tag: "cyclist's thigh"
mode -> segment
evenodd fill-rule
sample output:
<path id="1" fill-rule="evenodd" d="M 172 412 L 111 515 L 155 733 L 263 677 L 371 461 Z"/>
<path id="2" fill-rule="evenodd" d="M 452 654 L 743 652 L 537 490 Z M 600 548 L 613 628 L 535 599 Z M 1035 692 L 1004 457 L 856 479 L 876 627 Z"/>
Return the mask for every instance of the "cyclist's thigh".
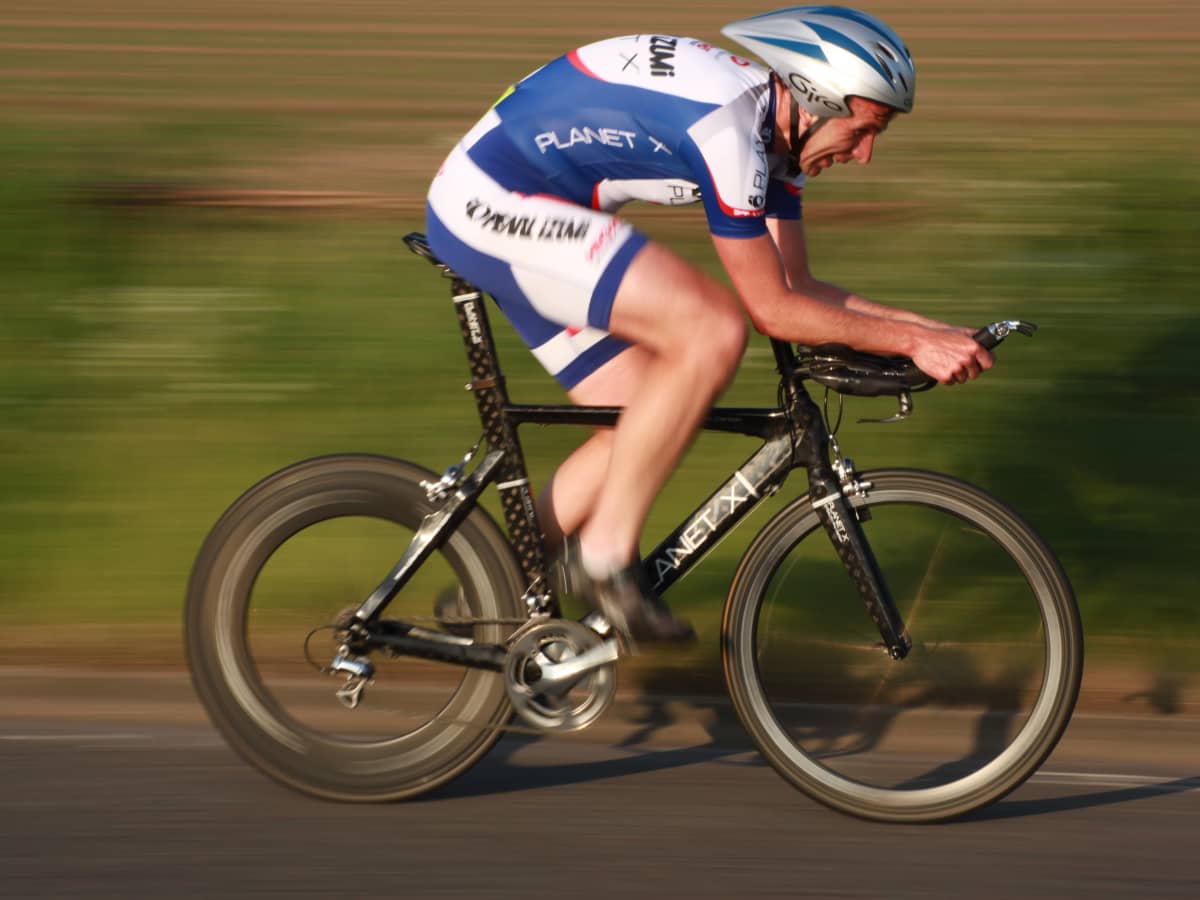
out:
<path id="1" fill-rule="evenodd" d="M 587 406 L 628 406 L 644 388 L 650 364 L 654 358 L 653 352 L 642 346 L 634 345 L 604 364 L 578 382 L 567 394 L 574 404 Z"/>
<path id="2" fill-rule="evenodd" d="M 746 335 L 743 307 L 731 291 L 712 277 L 661 244 L 649 242 L 630 264 L 618 289 L 608 327 L 612 333 L 658 352 L 676 350 L 683 346 L 694 348 L 711 348 L 725 365 L 741 355 Z"/>
<path id="3" fill-rule="evenodd" d="M 607 331 L 612 303 L 629 263 L 647 242 L 632 226 L 608 214 L 542 195 L 527 195 L 507 190 L 477 165 L 461 147 L 452 153 L 430 189 L 427 217 L 428 238 L 437 257 L 493 296 L 538 359 L 568 390 L 629 346 Z"/>

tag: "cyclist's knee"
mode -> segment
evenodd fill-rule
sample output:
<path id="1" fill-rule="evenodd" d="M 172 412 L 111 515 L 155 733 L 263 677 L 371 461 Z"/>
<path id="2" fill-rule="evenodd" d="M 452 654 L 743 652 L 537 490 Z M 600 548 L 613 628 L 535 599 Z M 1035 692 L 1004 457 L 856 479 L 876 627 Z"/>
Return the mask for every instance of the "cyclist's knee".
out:
<path id="1" fill-rule="evenodd" d="M 715 351 L 721 360 L 732 366 L 736 366 L 744 353 L 748 338 L 748 328 L 745 316 L 740 305 L 734 300 L 723 312 L 714 334 Z"/>
<path id="2" fill-rule="evenodd" d="M 681 344 L 694 365 L 710 374 L 713 380 L 722 383 L 731 377 L 743 354 L 748 336 L 748 331 L 744 315 L 738 302 L 722 288 L 718 288 L 720 294 L 711 294 L 706 298 L 702 309 L 688 326 Z"/>

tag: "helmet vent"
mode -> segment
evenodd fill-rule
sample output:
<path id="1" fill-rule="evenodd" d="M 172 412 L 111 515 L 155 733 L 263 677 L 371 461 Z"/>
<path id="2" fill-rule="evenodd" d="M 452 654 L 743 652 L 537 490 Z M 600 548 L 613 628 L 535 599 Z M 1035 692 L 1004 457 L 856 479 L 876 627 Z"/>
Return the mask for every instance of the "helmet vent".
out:
<path id="1" fill-rule="evenodd" d="M 896 82 L 898 73 L 894 71 L 890 63 L 893 61 L 888 59 L 883 55 L 877 53 L 875 58 L 879 63 L 881 68 L 886 75 L 887 79 L 893 84 Z"/>

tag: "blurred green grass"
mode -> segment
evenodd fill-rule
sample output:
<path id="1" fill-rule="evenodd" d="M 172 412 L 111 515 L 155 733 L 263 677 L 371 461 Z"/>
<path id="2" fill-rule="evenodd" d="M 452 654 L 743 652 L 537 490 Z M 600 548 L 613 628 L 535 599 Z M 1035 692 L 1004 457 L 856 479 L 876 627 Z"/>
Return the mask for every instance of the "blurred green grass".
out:
<path id="1" fill-rule="evenodd" d="M 716 40 L 719 24 L 745 14 L 744 4 L 661 2 L 653 13 L 626 1 L 591 10 L 529 0 L 502 10 L 474 1 L 441 5 L 326 4 L 73 2 L 0 13 L 0 284 L 0 621 L 61 628 L 72 623 L 175 623 L 192 555 L 219 512 L 256 478 L 300 457 L 343 449 L 389 453 L 441 469 L 478 436 L 445 283 L 400 244 L 401 234 L 422 227 L 424 189 L 440 158 L 504 86 L 567 47 L 610 33 L 669 29 Z M 918 397 L 915 418 L 901 426 L 845 426 L 841 439 L 860 466 L 911 465 L 940 469 L 979 483 L 1030 517 L 1061 554 L 1078 592 L 1089 636 L 1160 657 L 1164 645 L 1192 648 L 1200 635 L 1188 558 L 1200 539 L 1194 459 L 1200 398 L 1195 363 L 1200 191 L 1196 154 L 1199 10 L 1159 0 L 1128 10 L 1114 2 L 1008 3 L 871 4 L 907 37 L 923 79 L 916 114 L 889 130 L 870 169 L 841 169 L 814 182 L 806 198 L 812 261 L 817 274 L 879 298 L 970 325 L 1018 315 L 1043 326 L 1036 340 L 1007 343 L 997 368 L 977 384 Z M 737 438 L 703 436 L 654 509 L 646 542 L 666 531 L 753 448 Z M 671 599 L 713 629 L 731 572 L 755 525 L 803 488 L 799 477 L 680 586 Z M 316 210 L 254 202 L 208 207 L 129 201 L 180 191 L 344 192 L 356 196 Z M 715 272 L 701 213 L 630 208 L 638 224 Z M 560 395 L 495 313 L 510 389 L 517 399 L 555 401 Z M 775 387 L 765 341 L 756 340 L 725 403 L 771 404 Z M 524 438 L 535 480 L 542 481 L 580 434 L 530 430 Z M 888 413 L 887 401 L 853 401 L 847 418 Z"/>

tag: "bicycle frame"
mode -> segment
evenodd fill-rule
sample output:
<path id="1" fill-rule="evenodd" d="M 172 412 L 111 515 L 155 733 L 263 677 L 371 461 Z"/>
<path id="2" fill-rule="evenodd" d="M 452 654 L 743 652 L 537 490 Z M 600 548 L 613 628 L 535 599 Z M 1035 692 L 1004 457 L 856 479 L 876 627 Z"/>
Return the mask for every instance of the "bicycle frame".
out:
<path id="1" fill-rule="evenodd" d="M 642 561 L 649 581 L 660 595 L 682 578 L 762 501 L 778 491 L 793 468 L 806 468 L 813 506 L 882 636 L 887 651 L 899 660 L 912 646 L 848 497 L 864 488 L 849 469 L 835 470 L 829 456 L 830 435 L 820 411 L 796 376 L 796 356 L 789 343 L 770 340 L 780 374 L 782 406 L 774 408 L 712 408 L 702 429 L 761 438 L 763 444 Z M 435 260 L 422 235 L 412 234 L 404 238 L 410 249 L 440 266 L 452 283 L 452 295 L 469 362 L 471 379 L 465 387 L 475 395 L 488 451 L 469 478 L 443 480 L 443 491 L 454 490 L 441 508 L 427 518 L 400 561 L 354 615 L 365 628 L 375 621 L 423 560 L 438 547 L 471 510 L 487 485 L 496 482 L 509 536 L 528 586 L 525 597 L 529 613 L 559 613 L 548 577 L 545 551 L 517 429 L 523 424 L 613 427 L 621 414 L 621 408 L 515 404 L 507 396 L 482 292 Z M 467 665 L 497 667 L 501 658 L 464 639 L 430 632 L 396 634 L 373 634 L 374 638 L 398 651 Z"/>

